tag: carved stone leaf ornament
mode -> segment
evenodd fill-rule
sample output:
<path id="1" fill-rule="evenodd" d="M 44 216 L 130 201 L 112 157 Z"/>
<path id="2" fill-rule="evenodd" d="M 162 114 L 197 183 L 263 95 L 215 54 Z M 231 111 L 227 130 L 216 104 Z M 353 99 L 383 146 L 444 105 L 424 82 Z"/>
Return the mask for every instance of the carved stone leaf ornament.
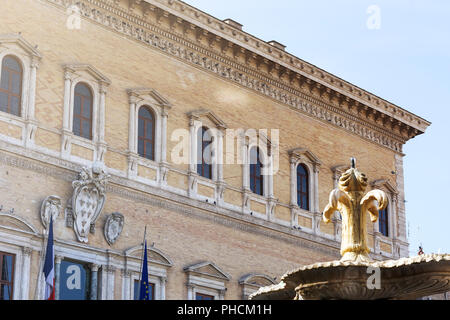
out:
<path id="1" fill-rule="evenodd" d="M 121 233 L 123 229 L 124 221 L 124 217 L 122 214 L 118 213 L 112 213 L 112 214 L 108 216 L 105 224 L 104 231 L 104 235 L 109 245 L 113 245 L 117 240 Z"/>
<path id="2" fill-rule="evenodd" d="M 62 207 L 62 202 L 60 197 L 52 195 L 53 196 L 49 196 L 42 202 L 41 207 L 40 213 L 41 221 L 45 229 L 47 229 L 50 221 L 50 217 L 52 217 L 53 221 L 55 221 L 59 215 L 61 211 Z"/>
<path id="3" fill-rule="evenodd" d="M 93 169 L 83 168 L 79 174 L 78 180 L 73 181 L 72 185 L 74 189 L 74 192 L 72 198 L 72 205 L 74 220 L 73 226 L 79 242 L 88 243 L 88 235 L 92 225 L 93 227 L 104 206 L 105 202 L 106 183 L 109 177 L 104 168 L 101 164 L 94 164 L 92 168 Z"/>

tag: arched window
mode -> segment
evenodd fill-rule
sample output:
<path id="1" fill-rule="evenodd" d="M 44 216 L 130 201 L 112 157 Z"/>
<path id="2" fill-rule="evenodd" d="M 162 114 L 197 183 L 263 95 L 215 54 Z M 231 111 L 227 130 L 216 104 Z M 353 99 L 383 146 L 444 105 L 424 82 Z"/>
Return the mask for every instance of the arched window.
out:
<path id="1" fill-rule="evenodd" d="M 0 111 L 6 112 L 20 117 L 21 109 L 22 83 L 23 74 L 23 70 L 20 63 L 15 57 L 11 56 L 5 56 L 2 62 L 0 82 Z"/>
<path id="2" fill-rule="evenodd" d="M 385 209 L 379 212 L 379 232 L 385 236 L 388 237 L 389 232 L 388 213 L 388 208 Z"/>
<path id="3" fill-rule="evenodd" d="M 139 109 L 138 120 L 138 154 L 143 157 L 151 160 L 155 160 L 155 116 L 149 107 L 144 106 Z"/>
<path id="4" fill-rule="evenodd" d="M 202 127 L 198 130 L 197 137 L 197 172 L 199 175 L 208 179 L 212 179 L 212 137 L 207 127 Z"/>
<path id="5" fill-rule="evenodd" d="M 301 164 L 299 164 L 297 168 L 297 203 L 300 208 L 305 210 L 309 210 L 309 181 L 308 172 L 305 166 Z"/>
<path id="6" fill-rule="evenodd" d="M 92 138 L 92 129 L 93 107 L 93 95 L 91 90 L 85 83 L 79 83 L 75 86 L 74 95 L 73 125 L 73 133 L 78 136 L 91 140 Z"/>
<path id="7" fill-rule="evenodd" d="M 264 195 L 264 179 L 262 173 L 262 168 L 263 170 L 262 164 L 260 158 L 260 152 L 259 148 L 253 148 L 250 152 L 250 189 L 256 194 L 260 195 Z"/>

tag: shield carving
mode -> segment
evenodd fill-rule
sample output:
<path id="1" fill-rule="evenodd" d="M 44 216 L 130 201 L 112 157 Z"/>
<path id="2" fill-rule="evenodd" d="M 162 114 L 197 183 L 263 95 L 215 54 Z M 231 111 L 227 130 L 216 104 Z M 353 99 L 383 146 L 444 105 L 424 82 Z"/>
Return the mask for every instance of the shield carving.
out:
<path id="1" fill-rule="evenodd" d="M 74 191 L 72 199 L 72 204 L 74 219 L 74 229 L 79 241 L 84 243 L 88 243 L 88 234 L 98 218 L 104 206 L 105 200 L 105 189 L 108 176 L 105 172 L 103 168 L 94 166 L 92 169 L 83 168 L 79 175 L 79 179 L 73 182 Z"/>

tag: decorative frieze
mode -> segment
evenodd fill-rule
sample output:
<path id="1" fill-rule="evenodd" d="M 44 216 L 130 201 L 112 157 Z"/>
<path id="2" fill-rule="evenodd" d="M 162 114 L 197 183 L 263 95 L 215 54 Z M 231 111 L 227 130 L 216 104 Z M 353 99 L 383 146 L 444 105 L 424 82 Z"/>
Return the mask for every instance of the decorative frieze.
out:
<path id="1" fill-rule="evenodd" d="M 400 129 L 396 131 L 400 133 L 395 135 L 394 130 L 385 130 L 383 125 L 369 122 L 363 114 L 369 114 L 359 102 L 348 105 L 348 110 L 325 103 L 279 81 L 275 78 L 271 79 L 256 69 L 232 60 L 223 54 L 215 52 L 208 47 L 187 39 L 163 29 L 162 25 L 155 26 L 134 13 L 126 11 L 103 0 L 87 0 L 83 1 L 73 0 L 45 0 L 66 8 L 75 4 L 79 6 L 81 15 L 106 27 L 180 59 L 212 72 L 223 78 L 243 86 L 289 106 L 317 119 L 327 122 L 397 152 L 402 153 L 402 146 L 411 135 L 411 128 L 402 134 Z M 392 125 L 402 126 L 402 122 L 398 121 Z M 350 111 L 355 108 L 356 113 Z"/>

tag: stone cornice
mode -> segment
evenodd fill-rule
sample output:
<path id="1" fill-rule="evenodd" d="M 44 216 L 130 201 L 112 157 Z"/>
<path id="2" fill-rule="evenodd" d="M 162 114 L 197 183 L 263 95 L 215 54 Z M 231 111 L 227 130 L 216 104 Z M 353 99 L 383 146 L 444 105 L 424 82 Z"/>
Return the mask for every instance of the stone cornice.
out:
<path id="1" fill-rule="evenodd" d="M 279 43 L 275 41 L 266 42 L 233 26 L 181 1 L 175 0 L 144 0 L 144 2 L 157 6 L 168 12 L 194 24 L 229 41 L 233 42 L 250 51 L 254 52 L 263 57 L 271 60 L 302 75 L 311 79 L 320 84 L 328 87 L 361 103 L 366 104 L 372 108 L 424 132 L 430 123 L 424 119 L 371 93 L 325 71 L 281 49 L 282 45 L 273 45 Z"/>
<path id="2" fill-rule="evenodd" d="M 205 35 L 211 39 L 208 30 L 200 29 L 196 24 L 190 24 L 190 28 L 200 33 L 200 37 L 195 41 L 187 37 L 185 33 L 176 32 L 173 27 L 165 27 L 161 22 L 162 17 L 173 18 L 161 3 L 174 4 L 183 2 L 166 0 L 152 1 L 163 7 L 158 9 L 147 1 L 140 3 L 142 11 L 137 11 L 137 5 L 126 9 L 119 5 L 120 1 L 94 0 L 43 0 L 65 8 L 73 4 L 79 4 L 82 17 L 98 23 L 121 34 L 129 37 L 151 47 L 204 70 L 212 72 L 224 79 L 240 85 L 288 106 L 312 117 L 339 127 L 392 150 L 401 153 L 403 144 L 409 139 L 424 132 L 429 123 L 424 120 L 417 120 L 421 125 L 411 125 L 419 117 L 414 116 L 408 121 L 390 116 L 364 104 L 350 97 L 321 84 L 310 77 L 305 77 L 299 73 L 290 73 L 290 69 L 268 60 L 263 63 L 273 65 L 268 69 L 275 70 L 275 76 L 272 71 L 265 72 L 249 64 L 250 58 L 260 62 L 258 53 L 253 53 L 242 47 L 235 53 L 245 55 L 246 63 L 242 63 L 215 49 L 213 43 L 208 46 L 201 43 L 200 38 Z M 151 21 L 148 15 L 147 10 L 156 11 L 156 22 Z M 182 24 L 186 22 L 182 17 L 169 25 Z M 193 14 L 198 20 L 201 15 L 199 10 L 200 14 Z M 238 30 L 223 22 L 226 27 Z"/>

